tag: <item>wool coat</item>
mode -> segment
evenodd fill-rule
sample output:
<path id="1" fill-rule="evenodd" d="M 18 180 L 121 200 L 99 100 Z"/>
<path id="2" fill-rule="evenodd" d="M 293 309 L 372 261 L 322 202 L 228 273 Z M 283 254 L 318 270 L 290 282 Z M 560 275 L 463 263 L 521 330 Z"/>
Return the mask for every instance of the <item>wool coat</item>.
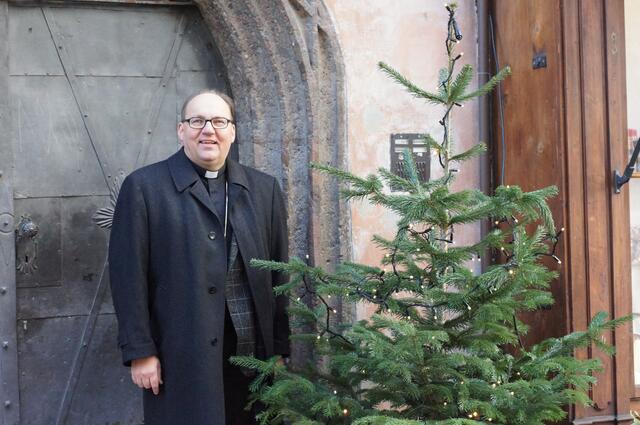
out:
<path id="1" fill-rule="evenodd" d="M 223 341 L 225 309 L 224 289 L 227 267 L 227 249 L 223 235 L 224 217 L 219 217 L 204 184 L 182 149 L 166 160 L 136 170 L 123 181 L 117 200 L 109 243 L 109 263 L 111 290 L 118 321 L 118 340 L 124 364 L 129 367 L 133 359 L 156 355 L 161 363 L 163 384 L 157 396 L 150 390 L 143 390 L 145 425 L 225 425 L 224 396 L 233 396 L 233 391 L 223 389 Z M 264 357 L 289 354 L 289 327 L 285 297 L 275 297 L 271 288 L 285 282 L 281 274 L 251 267 L 248 262 L 253 258 L 287 261 L 286 212 L 282 193 L 275 178 L 227 158 L 228 206 L 228 221 L 234 232 L 245 268 L 254 303 L 258 338 L 264 346 Z"/>

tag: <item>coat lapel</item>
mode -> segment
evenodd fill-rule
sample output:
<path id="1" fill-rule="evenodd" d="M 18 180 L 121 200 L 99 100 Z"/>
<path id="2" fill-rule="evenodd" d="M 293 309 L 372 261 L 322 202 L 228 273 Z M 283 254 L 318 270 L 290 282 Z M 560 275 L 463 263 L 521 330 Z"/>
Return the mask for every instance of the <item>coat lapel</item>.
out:
<path id="1" fill-rule="evenodd" d="M 182 147 L 178 152 L 169 158 L 168 163 L 173 180 L 177 190 L 181 192 L 188 188 L 191 195 L 197 199 L 201 204 L 216 216 L 221 223 L 223 223 L 216 210 L 207 191 L 198 174 L 184 152 Z"/>
<path id="2" fill-rule="evenodd" d="M 260 302 L 272 298 L 271 288 L 265 284 L 265 280 L 261 275 L 266 272 L 249 266 L 252 258 L 266 258 L 262 248 L 264 245 L 259 232 L 256 219 L 256 212 L 250 194 L 250 190 L 245 172 L 241 165 L 234 161 L 229 159 L 227 164 L 229 187 L 229 218 L 245 268 L 256 311 L 258 325 L 262 331 L 262 336 L 267 335 L 267 322 L 271 316 L 272 312 L 268 303 Z"/>
<path id="3" fill-rule="evenodd" d="M 258 250 L 259 242 L 255 239 L 259 237 L 257 230 L 256 214 L 254 206 L 251 200 L 250 191 L 245 171 L 237 162 L 229 159 L 227 162 L 227 176 L 229 184 L 229 221 L 236 236 L 239 250 L 245 260 L 248 261 L 253 258 L 259 257 L 259 252 Z"/>
<path id="4" fill-rule="evenodd" d="M 218 216 L 218 212 L 214 206 L 210 196 L 199 177 L 198 180 L 189 190 L 192 196 L 193 196 L 204 206 L 217 217 L 218 221 L 222 224 L 223 223 L 222 218 Z"/>

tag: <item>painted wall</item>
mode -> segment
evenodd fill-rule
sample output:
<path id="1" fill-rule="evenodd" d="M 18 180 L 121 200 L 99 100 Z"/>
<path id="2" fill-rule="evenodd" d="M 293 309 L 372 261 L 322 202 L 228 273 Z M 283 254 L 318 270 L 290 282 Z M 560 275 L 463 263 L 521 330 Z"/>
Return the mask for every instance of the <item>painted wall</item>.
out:
<path id="1" fill-rule="evenodd" d="M 390 133 L 430 133 L 439 141 L 442 137 L 442 128 L 438 123 L 445 111 L 412 97 L 377 68 L 378 60 L 388 63 L 418 85 L 429 90 L 436 90 L 438 70 L 446 65 L 445 39 L 448 15 L 443 3 L 438 1 L 404 0 L 393 5 L 383 0 L 324 0 L 334 21 L 344 60 L 347 107 L 348 163 L 350 171 L 360 175 L 375 173 L 378 167 L 390 167 Z M 391 239 L 395 232 L 396 215 L 361 201 L 351 204 L 352 226 L 352 261 L 378 265 L 383 254 L 370 242 L 375 233 Z M 477 20 L 474 0 L 458 1 L 457 19 L 464 37 L 457 49 L 465 54 L 458 64 L 468 63 L 477 66 Z M 478 142 L 478 106 L 475 100 L 453 114 L 454 136 L 458 151 L 465 150 Z M 465 166 L 457 176 L 456 188 L 479 186 L 479 160 Z M 470 226 L 464 229 L 456 229 L 457 243 L 466 243 L 479 239 L 479 226 Z M 436 155 L 431 157 L 431 176 L 437 178 L 443 174 Z M 371 306 L 359 305 L 357 312 L 358 317 L 366 316 L 372 311 Z"/>

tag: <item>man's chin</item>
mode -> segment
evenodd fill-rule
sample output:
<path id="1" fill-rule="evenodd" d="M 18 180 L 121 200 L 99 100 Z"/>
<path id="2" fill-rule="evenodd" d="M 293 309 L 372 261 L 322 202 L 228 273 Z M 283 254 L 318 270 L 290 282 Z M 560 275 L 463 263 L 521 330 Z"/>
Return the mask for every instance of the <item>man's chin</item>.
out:
<path id="1" fill-rule="evenodd" d="M 204 168 L 208 170 L 216 170 L 222 167 L 222 163 L 220 163 L 220 156 L 216 155 L 215 159 L 209 156 L 207 157 L 201 157 L 200 160 L 200 165 Z"/>

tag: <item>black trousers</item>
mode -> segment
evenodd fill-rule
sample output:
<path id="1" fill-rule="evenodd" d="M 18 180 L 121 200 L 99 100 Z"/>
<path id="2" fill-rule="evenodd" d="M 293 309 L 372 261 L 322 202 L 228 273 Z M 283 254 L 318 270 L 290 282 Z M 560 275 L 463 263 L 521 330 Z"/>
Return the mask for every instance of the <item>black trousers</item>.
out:
<path id="1" fill-rule="evenodd" d="M 223 374 L 225 405 L 225 413 L 226 425 L 252 425 L 256 424 L 255 415 L 259 411 L 256 405 L 249 411 L 245 410 L 250 395 L 249 386 L 254 378 L 245 376 L 239 367 L 233 365 L 228 361 L 229 357 L 235 355 L 237 343 L 237 337 L 229 311 L 225 305 L 225 323 L 223 353 Z"/>

